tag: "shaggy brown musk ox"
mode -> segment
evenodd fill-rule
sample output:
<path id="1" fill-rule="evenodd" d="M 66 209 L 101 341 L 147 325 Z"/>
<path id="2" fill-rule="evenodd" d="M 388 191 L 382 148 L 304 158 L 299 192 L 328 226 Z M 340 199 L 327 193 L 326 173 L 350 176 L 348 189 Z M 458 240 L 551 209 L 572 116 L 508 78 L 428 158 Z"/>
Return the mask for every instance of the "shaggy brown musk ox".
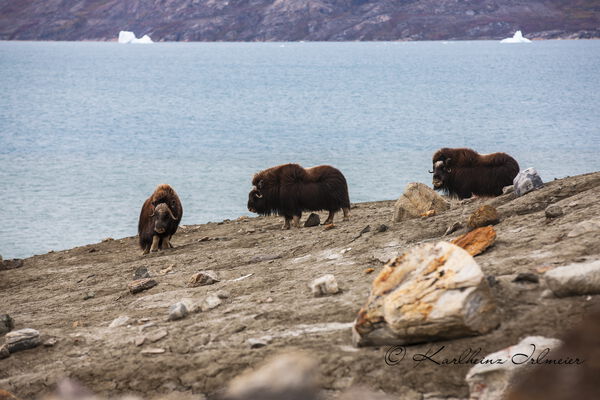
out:
<path id="1" fill-rule="evenodd" d="M 496 153 L 481 155 L 473 150 L 466 148 L 442 148 L 433 155 L 433 172 L 433 185 L 434 189 L 443 191 L 452 196 L 456 196 L 461 199 L 468 198 L 473 195 L 482 196 L 497 196 L 501 194 L 504 186 L 512 185 L 513 180 L 519 171 L 519 165 L 515 159 L 505 153 Z"/>
<path id="2" fill-rule="evenodd" d="M 140 214 L 138 227 L 139 243 L 144 255 L 151 251 L 156 251 L 173 247 L 170 242 L 172 236 L 176 231 L 181 220 L 183 211 L 180 200 L 176 192 L 168 184 L 162 184 L 157 186 L 154 192 L 144 203 Z"/>
<path id="3" fill-rule="evenodd" d="M 346 221 L 349 217 L 350 203 L 347 184 L 345 177 L 338 169 L 327 165 L 318 166 L 306 169 L 297 164 L 286 164 L 267 169 L 255 174 L 252 181 L 253 189 L 249 192 L 248 210 L 263 215 L 279 214 L 285 218 L 282 229 L 290 229 L 290 219 L 294 227 L 300 227 L 299 221 L 303 211 L 316 211 L 325 210 L 330 212 L 325 224 L 332 224 L 335 212 L 342 209 Z"/>

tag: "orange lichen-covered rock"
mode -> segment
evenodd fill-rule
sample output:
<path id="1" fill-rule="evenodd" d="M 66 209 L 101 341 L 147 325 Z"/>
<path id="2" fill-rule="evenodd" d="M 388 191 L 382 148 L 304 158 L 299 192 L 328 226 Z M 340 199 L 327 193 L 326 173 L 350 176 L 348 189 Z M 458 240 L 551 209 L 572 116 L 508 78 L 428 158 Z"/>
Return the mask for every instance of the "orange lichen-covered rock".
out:
<path id="1" fill-rule="evenodd" d="M 491 226 L 486 226 L 474 230 L 458 237 L 450 242 L 466 250 L 472 257 L 482 253 L 489 247 L 494 244 L 496 237 L 496 230 Z"/>

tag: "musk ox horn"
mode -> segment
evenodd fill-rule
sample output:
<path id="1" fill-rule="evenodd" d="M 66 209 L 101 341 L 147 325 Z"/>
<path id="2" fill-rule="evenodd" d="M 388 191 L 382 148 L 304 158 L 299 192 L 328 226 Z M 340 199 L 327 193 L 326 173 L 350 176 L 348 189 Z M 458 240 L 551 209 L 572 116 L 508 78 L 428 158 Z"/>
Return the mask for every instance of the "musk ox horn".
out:
<path id="1" fill-rule="evenodd" d="M 434 172 L 435 171 L 429 170 L 428 173 L 433 174 Z"/>
<path id="2" fill-rule="evenodd" d="M 167 210 L 170 216 L 173 220 L 176 220 L 177 219 L 174 215 L 170 208 L 168 207 L 167 206 Z"/>
<path id="3" fill-rule="evenodd" d="M 440 161 L 442 160 L 435 162 L 434 164 L 434 168 L 440 168 L 444 166 L 444 161 Z"/>

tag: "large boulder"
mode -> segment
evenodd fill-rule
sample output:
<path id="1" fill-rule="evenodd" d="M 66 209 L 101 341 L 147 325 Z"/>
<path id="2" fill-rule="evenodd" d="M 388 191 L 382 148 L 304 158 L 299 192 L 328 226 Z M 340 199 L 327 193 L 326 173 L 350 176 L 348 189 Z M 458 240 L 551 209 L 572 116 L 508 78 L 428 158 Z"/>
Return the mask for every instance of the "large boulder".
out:
<path id="1" fill-rule="evenodd" d="M 494 301 L 483 273 L 473 257 L 460 247 L 446 242 L 438 242 L 421 245 L 388 262 L 372 284 L 372 289 L 367 303 L 359 312 L 353 328 L 353 342 L 356 346 L 398 344 L 408 344 L 436 340 L 449 339 L 486 333 L 495 328 L 499 323 Z"/>
<path id="2" fill-rule="evenodd" d="M 422 183 L 409 183 L 405 188 L 404 192 L 396 202 L 394 207 L 393 222 L 399 222 L 405 220 L 419 217 L 425 215 L 437 214 L 450 209 L 450 203 L 443 198 L 430 188 Z"/>

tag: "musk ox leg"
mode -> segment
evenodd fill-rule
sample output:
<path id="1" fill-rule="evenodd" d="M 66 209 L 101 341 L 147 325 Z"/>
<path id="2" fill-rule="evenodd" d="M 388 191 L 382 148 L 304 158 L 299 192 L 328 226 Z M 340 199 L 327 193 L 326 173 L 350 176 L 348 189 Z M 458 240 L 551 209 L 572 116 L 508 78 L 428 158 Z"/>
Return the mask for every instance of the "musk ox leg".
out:
<path id="1" fill-rule="evenodd" d="M 153 235 L 152 245 L 151 246 L 150 251 L 153 252 L 157 252 L 159 247 L 160 237 L 157 235 Z"/>
<path id="2" fill-rule="evenodd" d="M 143 255 L 145 255 L 149 253 L 150 251 L 150 246 L 146 246 L 143 251 L 142 254 Z"/>
<path id="3" fill-rule="evenodd" d="M 327 225 L 332 224 L 334 219 L 335 211 L 329 211 L 329 214 L 327 218 L 324 222 L 323 225 Z"/>
<path id="4" fill-rule="evenodd" d="M 292 219 L 286 216 L 284 218 L 284 223 L 281 229 L 284 230 L 290 229 L 290 220 Z"/>
<path id="5" fill-rule="evenodd" d="M 169 236 L 162 238 L 162 242 L 160 248 L 163 250 L 168 249 L 172 247 L 170 244 L 170 236 Z"/>
<path id="6" fill-rule="evenodd" d="M 349 215 L 350 213 L 349 208 L 342 208 L 343 212 L 343 219 L 344 221 L 348 221 L 349 219 Z"/>
<path id="7" fill-rule="evenodd" d="M 295 215 L 292 219 L 292 226 L 294 226 L 296 228 L 300 228 L 300 216 Z"/>

